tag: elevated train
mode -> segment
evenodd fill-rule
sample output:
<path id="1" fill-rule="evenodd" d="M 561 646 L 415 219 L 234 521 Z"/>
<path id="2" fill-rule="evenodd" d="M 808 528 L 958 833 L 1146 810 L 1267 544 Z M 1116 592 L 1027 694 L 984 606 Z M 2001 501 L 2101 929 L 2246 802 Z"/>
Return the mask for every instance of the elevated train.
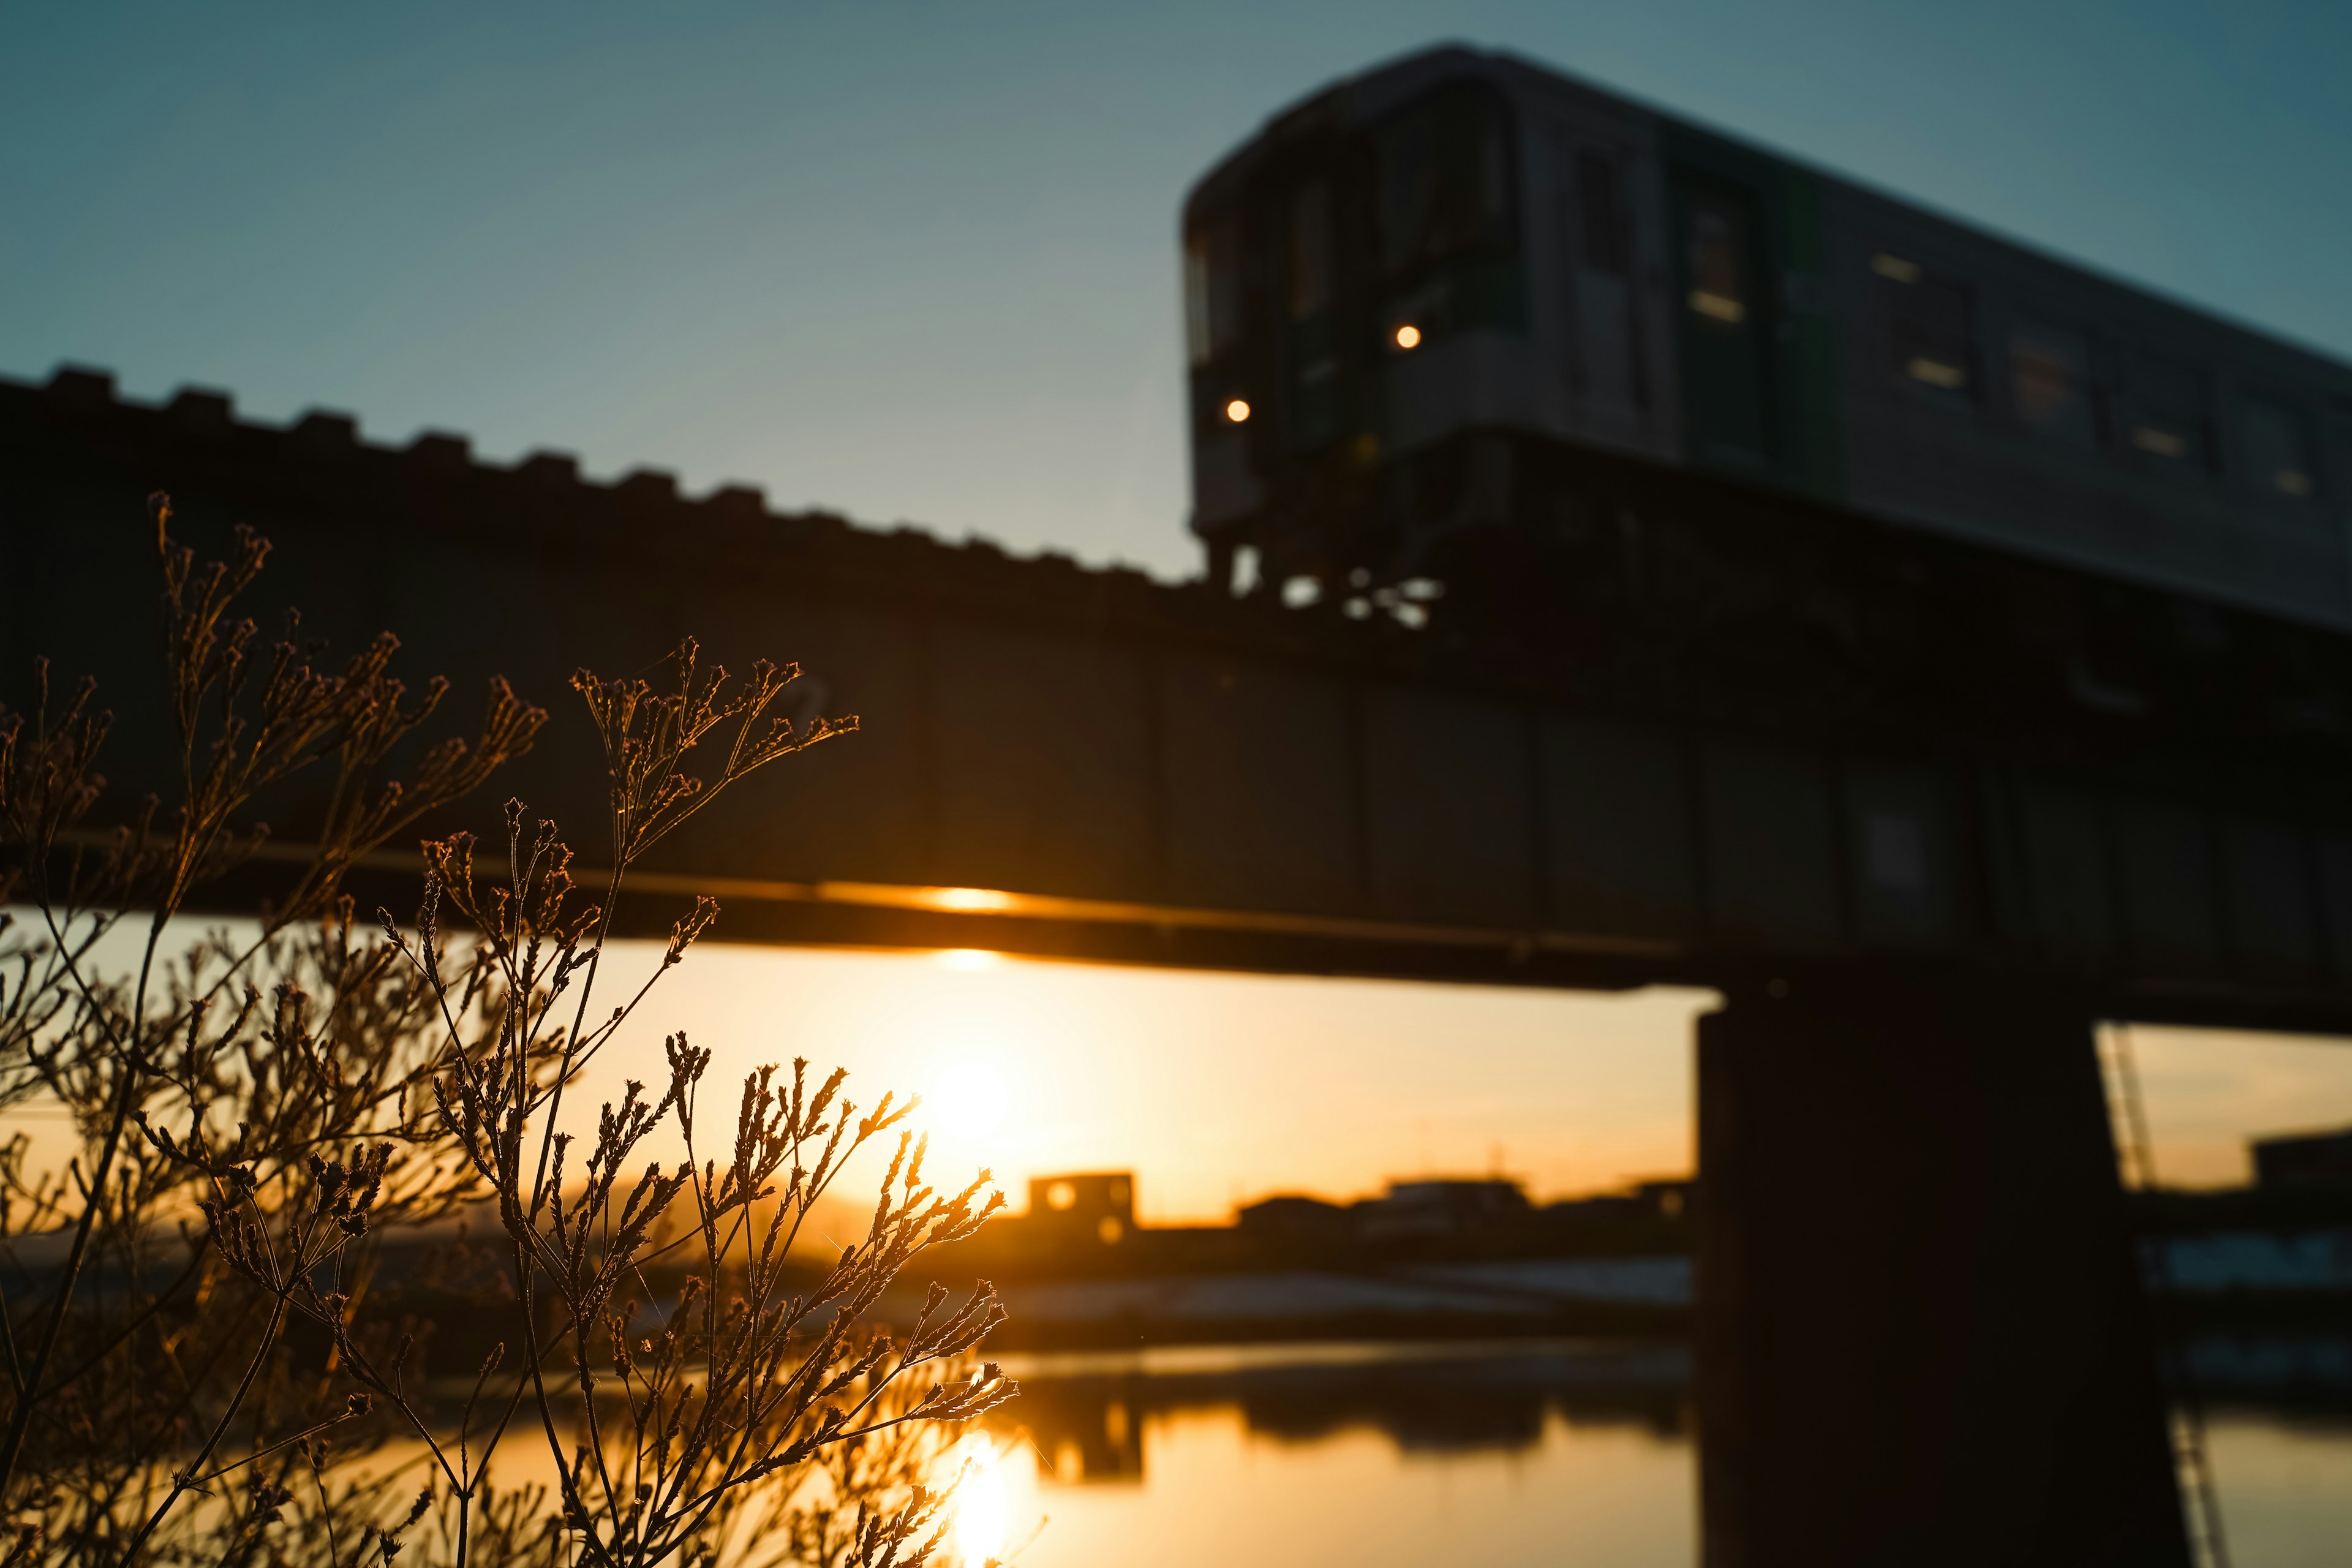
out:
<path id="1" fill-rule="evenodd" d="M 1285 110 L 1197 184 L 1182 226 L 1194 516 L 1215 579 L 1241 590 L 1334 598 L 1601 696 L 1831 720 L 1974 717 L 2012 731 L 2038 713 L 2057 734 L 2104 724 L 2341 742 L 2352 727 L 2352 368 L 1505 56 L 1444 47 L 1370 71 Z"/>

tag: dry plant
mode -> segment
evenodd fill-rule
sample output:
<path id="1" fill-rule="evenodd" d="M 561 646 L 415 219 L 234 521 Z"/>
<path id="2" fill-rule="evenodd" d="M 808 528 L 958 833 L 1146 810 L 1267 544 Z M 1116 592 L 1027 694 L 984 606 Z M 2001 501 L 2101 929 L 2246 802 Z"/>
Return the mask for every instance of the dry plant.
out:
<path id="1" fill-rule="evenodd" d="M 478 740 L 415 741 L 446 689 L 437 679 L 413 701 L 392 675 L 389 635 L 331 674 L 294 623 L 266 650 L 234 606 L 260 574 L 268 545 L 240 529 L 230 562 L 205 563 L 174 541 L 163 498 L 153 503 L 180 796 L 169 814 L 149 800 L 93 828 L 106 789 L 95 769 L 110 723 L 87 681 L 59 700 L 42 666 L 30 715 L 0 712 L 0 903 L 31 912 L 0 916 L 0 1108 L 63 1112 L 63 1162 L 22 1132 L 0 1147 L 1 1563 L 605 1563 L 801 1562 L 914 1568 L 940 1553 L 953 1513 L 940 1456 L 955 1428 L 1016 1391 L 968 1354 L 1003 1313 L 985 1281 L 959 1300 L 936 1285 L 904 1343 L 873 1324 L 883 1293 L 923 1250 L 971 1236 L 1002 1201 L 987 1180 L 939 1191 L 892 1095 L 861 1113 L 833 1075 L 761 1068 L 717 1126 L 701 1108 L 710 1053 L 673 1034 L 656 1090 L 636 1082 L 575 1130 L 563 1100 L 719 912 L 702 899 L 616 1005 L 595 993 L 625 874 L 649 847 L 748 773 L 856 724 L 766 715 L 796 670 L 762 662 L 738 683 L 681 645 L 667 686 L 574 676 L 609 767 L 608 851 L 600 900 L 581 898 L 555 826 L 509 802 L 499 874 L 478 879 L 470 835 L 427 842 L 419 915 L 362 928 L 341 885 L 360 859 L 526 752 L 547 716 L 494 680 Z M 318 840 L 255 925 L 182 939 L 192 896 L 251 861 L 265 831 L 244 821 L 257 799 L 305 774 L 320 801 Z M 866 1149 L 888 1155 L 869 1233 L 814 1278 L 791 1259 L 812 1210 Z M 484 1357 L 456 1378 L 434 1362 L 435 1323 L 403 1306 L 452 1302 Z M 528 1468 L 549 1484 L 501 1487 L 493 1466 L 519 1442 L 544 1447 Z"/>

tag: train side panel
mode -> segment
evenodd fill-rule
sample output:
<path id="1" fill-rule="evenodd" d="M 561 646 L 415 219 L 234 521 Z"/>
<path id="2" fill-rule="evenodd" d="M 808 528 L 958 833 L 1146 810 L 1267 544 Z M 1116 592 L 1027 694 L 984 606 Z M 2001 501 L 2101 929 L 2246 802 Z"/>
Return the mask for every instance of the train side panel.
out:
<path id="1" fill-rule="evenodd" d="M 2282 405 L 2305 419 L 2325 405 L 2333 366 L 1851 186 L 1823 181 L 1830 204 L 1837 312 L 1845 328 L 1841 360 L 1851 502 L 1864 512 L 2021 553 L 2335 627 L 2352 626 L 2352 564 L 2345 554 L 2344 493 L 2315 468 L 2262 473 L 2238 437 L 2253 408 Z"/>

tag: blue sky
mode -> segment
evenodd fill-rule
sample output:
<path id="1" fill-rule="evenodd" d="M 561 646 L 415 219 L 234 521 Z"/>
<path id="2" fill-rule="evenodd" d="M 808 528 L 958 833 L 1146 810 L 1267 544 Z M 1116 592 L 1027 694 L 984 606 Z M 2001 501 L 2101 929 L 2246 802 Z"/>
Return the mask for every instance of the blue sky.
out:
<path id="1" fill-rule="evenodd" d="M 1636 5 L 1354 3 L 1337 5 L 481 6 L 13 5 L 0 21 L 0 374 L 37 378 L 65 359 L 112 368 L 138 396 L 195 382 L 233 390 L 250 416 L 285 419 L 315 404 L 357 412 L 373 438 L 400 442 L 426 426 L 468 432 L 494 458 L 553 446 L 608 476 L 642 463 L 678 469 L 690 489 L 743 479 L 775 500 L 1188 574 L 1173 216 L 1187 183 L 1282 103 L 1381 58 L 1445 37 L 1510 48 L 2314 344 L 2352 354 L 2352 6 L 2155 0 L 1927 5 L 1663 0 Z"/>

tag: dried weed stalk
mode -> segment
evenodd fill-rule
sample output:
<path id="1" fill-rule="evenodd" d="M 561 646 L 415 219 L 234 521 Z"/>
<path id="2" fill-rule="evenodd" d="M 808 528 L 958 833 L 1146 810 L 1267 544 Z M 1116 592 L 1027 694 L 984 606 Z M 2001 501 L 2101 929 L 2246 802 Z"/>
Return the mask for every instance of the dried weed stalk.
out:
<path id="1" fill-rule="evenodd" d="M 681 646 L 670 686 L 574 677 L 609 764 L 609 868 L 598 902 L 581 899 L 557 828 L 510 801 L 499 875 L 478 879 L 470 835 L 428 842 L 418 919 L 361 934 L 341 885 L 359 859 L 528 750 L 547 715 L 493 681 L 478 740 L 411 744 L 446 691 L 439 679 L 409 700 L 385 635 L 333 673 L 295 632 L 264 648 L 235 605 L 261 573 L 268 544 L 241 529 L 228 563 L 205 563 L 173 539 L 162 497 L 152 516 L 163 582 L 177 802 L 137 804 L 102 833 L 88 826 L 107 793 L 96 768 L 110 723 L 87 681 L 58 699 L 42 666 L 30 714 L 0 713 L 0 898 L 32 913 L 0 917 L 0 1110 L 63 1113 L 62 1163 L 23 1131 L 0 1145 L 1 1564 L 162 1562 L 523 1563 L 802 1563 L 917 1568 L 943 1551 L 953 1480 L 937 1473 L 952 1430 L 1015 1391 L 968 1355 L 1003 1313 L 985 1281 L 959 1301 L 936 1285 L 903 1343 L 872 1326 L 883 1294 L 924 1249 L 969 1237 L 1002 1202 L 987 1181 L 939 1190 L 892 1095 L 861 1113 L 831 1077 L 761 1068 L 715 1127 L 699 1100 L 711 1053 L 672 1035 L 657 1091 L 633 1080 L 586 1132 L 563 1121 L 563 1098 L 719 912 L 707 898 L 676 925 L 653 970 L 615 1006 L 594 994 L 625 874 L 647 848 L 746 774 L 856 724 L 767 716 L 794 670 L 762 663 L 737 685 Z M 255 929 L 173 942 L 192 896 L 250 859 L 266 830 L 245 820 L 258 796 L 312 770 L 323 775 L 318 840 Z M 814 1276 L 792 1258 L 814 1208 L 869 1145 L 888 1155 L 868 1236 Z M 548 1486 L 500 1487 L 492 1462 L 509 1441 L 543 1444 Z M 432 1359 L 452 1330 L 483 1353 L 463 1378 Z M 715 741 L 725 752 L 707 784 L 687 770 Z"/>

